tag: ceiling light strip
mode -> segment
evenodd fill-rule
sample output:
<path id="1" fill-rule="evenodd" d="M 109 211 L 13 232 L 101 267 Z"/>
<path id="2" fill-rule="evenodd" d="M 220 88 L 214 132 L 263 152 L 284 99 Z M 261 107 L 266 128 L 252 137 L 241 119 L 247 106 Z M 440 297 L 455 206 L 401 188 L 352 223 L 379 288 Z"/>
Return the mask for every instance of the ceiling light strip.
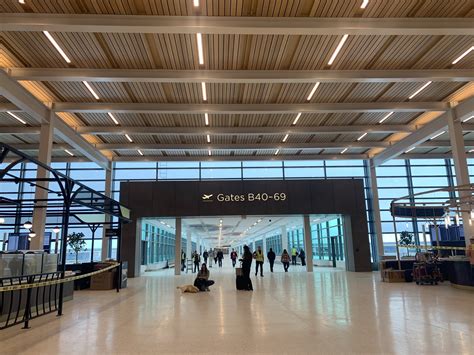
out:
<path id="1" fill-rule="evenodd" d="M 301 113 L 298 113 L 292 124 L 292 125 L 296 125 L 301 115 Z"/>
<path id="2" fill-rule="evenodd" d="M 25 125 L 27 124 L 24 120 L 20 118 L 20 117 L 9 111 L 7 111 L 8 114 L 13 117 L 20 122 Z"/>
<path id="3" fill-rule="evenodd" d="M 211 135 L 207 134 L 207 143 L 208 143 L 212 142 L 210 140 L 210 136 Z"/>
<path id="4" fill-rule="evenodd" d="M 363 139 L 368 133 L 366 132 L 364 133 L 358 138 L 357 137 L 357 141 L 359 141 Z"/>
<path id="5" fill-rule="evenodd" d="M 64 151 L 71 156 L 74 156 L 74 154 L 68 150 L 66 148 Z"/>
<path id="6" fill-rule="evenodd" d="M 471 46 L 470 48 L 463 53 L 457 58 L 452 62 L 453 65 L 457 63 L 466 56 L 472 51 L 474 50 L 474 46 Z"/>
<path id="7" fill-rule="evenodd" d="M 133 141 L 129 135 L 127 134 L 125 134 L 125 136 L 128 140 L 128 141 L 132 143 Z"/>
<path id="8" fill-rule="evenodd" d="M 67 63 L 71 63 L 71 61 L 66 54 L 55 40 L 48 31 L 43 31 L 43 32 L 45 35 L 53 45 L 63 58 Z"/>
<path id="9" fill-rule="evenodd" d="M 289 134 L 286 134 L 283 139 L 282 142 L 286 142 L 289 136 Z"/>
<path id="10" fill-rule="evenodd" d="M 348 34 L 344 34 L 344 35 L 336 48 L 328 63 L 328 65 L 332 65 L 337 56 L 342 48 L 349 35 Z"/>
<path id="11" fill-rule="evenodd" d="M 207 97 L 206 84 L 207 83 L 203 82 L 201 84 L 202 89 L 202 93 L 203 101 L 207 101 Z"/>
<path id="12" fill-rule="evenodd" d="M 360 7 L 361 9 L 365 9 L 367 6 L 369 2 L 369 0 L 363 0 L 363 1 Z"/>
<path id="13" fill-rule="evenodd" d="M 82 81 L 82 82 L 87 88 L 89 90 L 96 100 L 99 100 L 100 99 L 96 92 L 93 89 L 90 84 L 86 81 Z"/>
<path id="14" fill-rule="evenodd" d="M 340 154 L 344 154 L 348 149 L 347 147 L 343 149 Z"/>
<path id="15" fill-rule="evenodd" d="M 320 83 L 321 82 L 317 82 L 313 87 L 310 93 L 307 98 L 307 101 L 310 101 L 318 87 L 319 87 Z"/>
<path id="16" fill-rule="evenodd" d="M 212 154 L 211 150 L 208 150 L 208 155 L 211 156 Z"/>
<path id="17" fill-rule="evenodd" d="M 409 149 L 404 152 L 407 153 L 408 153 L 415 149 L 417 147 L 413 147 L 409 148 Z"/>
<path id="18" fill-rule="evenodd" d="M 206 113 L 204 114 L 205 118 L 205 125 L 208 126 L 209 126 L 209 117 L 208 113 Z"/>
<path id="19" fill-rule="evenodd" d="M 142 157 L 144 155 L 142 151 L 138 149 L 137 151 Z"/>
<path id="20" fill-rule="evenodd" d="M 471 116 L 462 121 L 464 123 L 470 121 L 473 117 L 474 119 L 474 115 Z"/>
<path id="21" fill-rule="evenodd" d="M 197 33 L 196 35 L 198 50 L 198 57 L 199 63 L 200 65 L 204 65 L 203 49 L 202 40 L 202 35 L 201 33 Z"/>
<path id="22" fill-rule="evenodd" d="M 445 133 L 447 131 L 443 131 L 435 135 L 430 138 L 431 140 L 435 139 Z"/>
<path id="23" fill-rule="evenodd" d="M 274 154 L 274 155 L 278 155 L 280 151 L 280 149 L 277 149 Z"/>
<path id="24" fill-rule="evenodd" d="M 194 7 L 199 7 L 199 0 L 193 0 Z"/>
<path id="25" fill-rule="evenodd" d="M 432 81 L 430 81 L 426 83 L 412 94 L 408 99 L 412 99 L 413 98 L 417 95 L 432 83 Z"/>
<path id="26" fill-rule="evenodd" d="M 394 112 L 390 112 L 380 120 L 379 123 L 380 124 L 382 123 L 391 116 Z"/>
<path id="27" fill-rule="evenodd" d="M 108 112 L 109 117 L 111 118 L 116 125 L 119 125 L 119 123 L 111 112 Z"/>

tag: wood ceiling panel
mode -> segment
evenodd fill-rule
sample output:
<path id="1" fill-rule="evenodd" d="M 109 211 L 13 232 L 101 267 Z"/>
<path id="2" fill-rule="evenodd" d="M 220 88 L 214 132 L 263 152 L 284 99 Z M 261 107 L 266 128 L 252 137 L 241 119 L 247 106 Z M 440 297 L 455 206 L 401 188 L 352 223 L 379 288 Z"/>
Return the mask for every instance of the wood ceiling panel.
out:
<path id="1" fill-rule="evenodd" d="M 62 99 L 59 101 L 74 102 L 95 102 L 96 100 L 92 94 L 82 82 L 47 82 L 47 85 Z M 129 96 L 123 84 L 123 83 L 94 82 L 89 84 L 103 102 L 134 102 Z"/>

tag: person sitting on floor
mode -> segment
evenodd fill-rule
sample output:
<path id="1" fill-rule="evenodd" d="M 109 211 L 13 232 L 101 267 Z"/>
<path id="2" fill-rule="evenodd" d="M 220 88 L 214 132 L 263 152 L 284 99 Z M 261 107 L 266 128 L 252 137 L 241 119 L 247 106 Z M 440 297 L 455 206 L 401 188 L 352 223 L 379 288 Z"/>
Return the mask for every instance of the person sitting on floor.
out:
<path id="1" fill-rule="evenodd" d="M 213 280 L 209 280 L 209 277 L 210 273 L 205 263 L 203 263 L 194 282 L 194 286 L 198 288 L 199 288 L 200 291 L 210 291 L 209 286 L 213 285 L 214 281 Z"/>

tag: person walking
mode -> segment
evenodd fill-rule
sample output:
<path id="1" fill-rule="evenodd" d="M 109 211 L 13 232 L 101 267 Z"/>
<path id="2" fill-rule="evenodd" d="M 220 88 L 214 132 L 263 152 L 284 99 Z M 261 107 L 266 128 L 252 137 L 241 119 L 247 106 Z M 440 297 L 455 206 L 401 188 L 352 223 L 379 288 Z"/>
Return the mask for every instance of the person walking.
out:
<path id="1" fill-rule="evenodd" d="M 217 252 L 215 248 L 214 251 L 213 255 L 214 261 L 214 265 L 217 264 L 218 258 L 218 250 Z"/>
<path id="2" fill-rule="evenodd" d="M 203 263 L 194 282 L 194 286 L 196 287 L 201 291 L 210 291 L 209 286 L 213 285 L 214 281 L 213 280 L 209 280 L 210 273 L 205 263 Z"/>
<path id="3" fill-rule="evenodd" d="M 299 253 L 299 256 L 301 260 L 301 264 L 302 266 L 306 266 L 305 255 L 305 253 L 303 249 L 301 249 Z"/>
<path id="4" fill-rule="evenodd" d="M 250 274 L 252 261 L 253 259 L 252 254 L 248 246 L 244 244 L 243 250 L 244 248 L 244 252 L 241 259 L 240 260 L 242 263 L 242 274 L 244 281 L 245 285 L 244 289 L 247 290 L 251 291 L 253 290 L 253 286 L 250 278 Z"/>
<path id="5" fill-rule="evenodd" d="M 181 253 L 181 271 L 184 271 L 185 267 L 186 259 L 186 254 L 182 248 Z"/>
<path id="6" fill-rule="evenodd" d="M 297 265 L 297 254 L 298 256 L 297 250 L 294 246 L 291 250 L 291 257 L 292 265 Z"/>
<path id="7" fill-rule="evenodd" d="M 203 253 L 204 262 L 207 266 L 207 262 L 209 255 L 209 254 L 206 248 Z"/>
<path id="8" fill-rule="evenodd" d="M 255 276 L 257 276 L 259 268 L 260 268 L 260 276 L 262 277 L 264 276 L 263 273 L 264 255 L 262 250 L 260 246 L 258 246 L 257 251 L 254 252 L 254 258 L 256 259 L 256 263 Z"/>
<path id="9" fill-rule="evenodd" d="M 222 267 L 223 254 L 222 250 L 219 250 L 217 253 L 218 266 L 221 267 Z"/>
<path id="10" fill-rule="evenodd" d="M 232 251 L 230 255 L 231 261 L 232 261 L 232 265 L 235 269 L 236 262 L 238 255 L 237 257 L 237 253 L 233 248 Z"/>
<path id="11" fill-rule="evenodd" d="M 274 260 L 275 262 L 276 255 L 273 251 L 271 247 L 269 251 L 267 254 L 267 258 L 269 262 L 270 266 L 270 271 L 273 272 Z"/>
<path id="12" fill-rule="evenodd" d="M 196 250 L 194 253 L 193 261 L 194 259 L 194 264 L 193 273 L 199 271 L 200 257 L 199 253 Z"/>
<path id="13" fill-rule="evenodd" d="M 289 267 L 290 263 L 290 257 L 286 249 L 284 249 L 282 254 L 281 257 L 281 261 L 284 267 L 285 272 L 288 272 Z"/>

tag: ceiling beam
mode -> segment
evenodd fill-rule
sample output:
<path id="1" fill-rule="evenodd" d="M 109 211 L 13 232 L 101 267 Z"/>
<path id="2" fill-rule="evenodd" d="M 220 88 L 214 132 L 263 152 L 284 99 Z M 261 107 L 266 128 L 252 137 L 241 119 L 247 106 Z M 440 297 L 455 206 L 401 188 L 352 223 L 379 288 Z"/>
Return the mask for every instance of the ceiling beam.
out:
<path id="1" fill-rule="evenodd" d="M 108 168 L 108 159 L 87 142 L 82 136 L 73 130 L 53 113 L 52 111 L 37 99 L 21 85 L 7 75 L 4 71 L 0 71 L 0 94 L 16 105 L 18 108 L 27 113 L 40 124 L 52 124 L 54 128 L 54 134 L 71 145 L 75 149 L 95 163 L 104 168 Z"/>
<path id="2" fill-rule="evenodd" d="M 445 112 L 440 116 L 433 120 L 405 138 L 395 143 L 391 146 L 375 156 L 372 161 L 375 166 L 381 165 L 386 161 L 406 152 L 410 148 L 418 146 L 437 134 L 447 129 L 448 119 L 451 112 Z M 474 96 L 469 98 L 452 108 L 456 113 L 456 117 L 461 121 L 473 114 L 474 110 Z"/>
<path id="3" fill-rule="evenodd" d="M 207 34 L 247 34 L 270 35 L 340 35 L 344 34 L 359 35 L 474 35 L 474 29 L 471 18 L 329 18 L 307 17 L 268 17 L 188 16 L 113 15 L 77 14 L 61 14 L 5 13 L 0 15 L 0 31 L 25 31 L 80 32 L 107 33 L 153 33 L 186 34 L 202 33 Z"/>
<path id="4" fill-rule="evenodd" d="M 429 69 L 407 70 L 167 70 L 133 69 L 93 69 L 71 68 L 10 68 L 6 70 L 10 76 L 17 80 L 44 81 L 79 82 L 85 81 L 92 82 L 144 82 L 177 83 L 185 82 L 192 83 L 199 83 L 203 82 L 212 83 L 304 83 L 325 82 L 364 82 L 368 83 L 389 82 L 416 82 L 437 81 L 466 82 L 474 80 L 474 71 L 466 69 Z"/>
<path id="5" fill-rule="evenodd" d="M 202 114 L 207 113 L 212 114 L 216 113 L 227 114 L 259 114 L 270 113 L 274 114 L 307 113 L 327 113 L 338 112 L 351 113 L 374 112 L 411 112 L 444 111 L 449 108 L 447 103 L 443 102 L 377 102 L 355 103 L 324 103 L 310 104 L 306 103 L 298 104 L 276 104 L 272 103 L 266 104 L 202 104 L 180 103 L 176 104 L 164 103 L 99 103 L 95 102 L 89 103 L 57 102 L 53 104 L 53 112 L 96 113 L 105 113 L 109 112 L 118 113 L 161 113 L 176 114 L 174 113 Z"/>

